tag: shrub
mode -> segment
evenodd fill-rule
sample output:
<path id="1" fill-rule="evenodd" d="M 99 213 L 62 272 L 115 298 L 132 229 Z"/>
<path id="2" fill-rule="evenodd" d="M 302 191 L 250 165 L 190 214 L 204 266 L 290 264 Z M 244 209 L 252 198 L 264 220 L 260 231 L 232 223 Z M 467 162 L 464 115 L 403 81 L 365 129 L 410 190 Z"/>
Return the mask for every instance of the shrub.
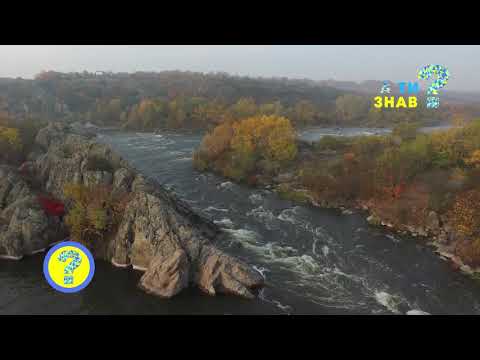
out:
<path id="1" fill-rule="evenodd" d="M 47 125 L 47 122 L 41 119 L 33 118 L 29 118 L 19 122 L 18 126 L 20 138 L 23 145 L 23 150 L 25 156 L 34 149 L 35 139 L 38 133 L 38 131 Z"/>
<path id="2" fill-rule="evenodd" d="M 6 162 L 11 163 L 17 163 L 21 161 L 23 157 L 23 145 L 21 141 L 19 130 L 17 128 L 9 127 L 0 127 L 0 155 Z"/>
<path id="3" fill-rule="evenodd" d="M 200 171 L 205 171 L 208 167 L 208 161 L 206 160 L 206 156 L 200 151 L 196 151 L 193 155 L 193 164 L 194 168 Z"/>
<path id="4" fill-rule="evenodd" d="M 470 190 L 465 192 L 458 194 L 451 210 L 449 214 L 455 229 L 460 234 L 469 237 L 478 235 L 480 231 L 480 191 L 476 190 Z"/>
<path id="5" fill-rule="evenodd" d="M 403 140 L 413 140 L 417 136 L 417 132 L 419 127 L 419 124 L 415 123 L 404 122 L 395 126 L 392 132 L 392 135 L 400 137 Z"/>
<path id="6" fill-rule="evenodd" d="M 71 232 L 72 239 L 91 245 L 96 241 L 101 241 L 118 226 L 122 218 L 126 206 L 131 197 L 127 193 L 113 192 L 111 187 L 99 185 L 87 187 L 88 186 L 73 184 L 67 184 L 64 188 L 64 194 L 66 198 L 72 201 L 72 205 L 66 216 L 65 221 Z"/>
<path id="7" fill-rule="evenodd" d="M 72 147 L 67 144 L 63 144 L 60 148 L 60 155 L 64 157 L 65 158 L 72 158 L 74 154 Z"/>
<path id="8" fill-rule="evenodd" d="M 387 141 L 388 138 L 384 136 L 359 136 L 351 139 L 351 151 L 361 157 L 365 158 L 370 159 L 376 156 L 382 152 L 388 144 Z"/>
<path id="9" fill-rule="evenodd" d="M 337 151 L 344 150 L 350 145 L 351 139 L 345 137 L 326 135 L 328 136 L 323 136 L 319 141 L 315 143 L 315 149 L 320 151 L 329 150 Z"/>
<path id="10" fill-rule="evenodd" d="M 480 167 L 480 149 L 476 149 L 478 150 L 473 151 L 470 157 L 465 160 L 466 164 L 471 166 L 474 167 Z"/>
<path id="11" fill-rule="evenodd" d="M 278 186 L 276 190 L 280 197 L 286 200 L 288 200 L 301 203 L 305 203 L 309 201 L 309 198 L 306 192 L 304 191 L 292 189 L 287 185 L 286 184 L 282 184 Z"/>
<path id="12" fill-rule="evenodd" d="M 455 248 L 455 254 L 459 256 L 465 264 L 472 266 L 480 266 L 480 238 L 476 238 L 472 240 L 465 239 L 457 242 Z"/>
<path id="13" fill-rule="evenodd" d="M 232 139 L 234 134 L 232 126 L 228 123 L 224 123 L 216 127 L 211 134 L 207 134 L 202 140 L 202 142 L 200 146 L 200 150 L 206 159 L 215 161 L 214 160 L 223 154 L 230 146 L 231 139 Z"/>

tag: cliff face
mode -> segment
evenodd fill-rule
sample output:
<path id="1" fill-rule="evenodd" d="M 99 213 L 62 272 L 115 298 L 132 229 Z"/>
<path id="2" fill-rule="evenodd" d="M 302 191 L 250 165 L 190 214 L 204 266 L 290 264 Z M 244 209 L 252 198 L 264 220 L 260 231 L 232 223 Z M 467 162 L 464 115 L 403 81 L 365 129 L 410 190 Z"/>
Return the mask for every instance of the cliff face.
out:
<path id="1" fill-rule="evenodd" d="M 48 217 L 44 212 L 37 199 L 37 192 L 32 186 L 19 175 L 16 169 L 6 166 L 0 166 L 0 258 L 20 259 L 25 255 L 30 255 L 46 249 L 50 243 L 61 240 L 66 231 L 57 218 Z"/>
<path id="2" fill-rule="evenodd" d="M 165 190 L 158 184 L 141 176 L 106 145 L 96 143 L 92 135 L 80 128 L 74 128 L 59 124 L 51 124 L 39 132 L 35 142 L 45 150 L 29 165 L 37 184 L 29 184 L 12 168 L 0 167 L 0 257 L 17 258 L 43 250 L 52 243 L 64 239 L 65 229 L 63 224 L 47 216 L 38 204 L 35 196 L 38 191 L 46 191 L 64 200 L 63 188 L 66 183 L 74 183 L 87 185 L 106 184 L 130 193 L 131 197 L 118 230 L 103 244 L 99 244 L 91 249 L 95 256 L 108 261 L 117 266 L 132 267 L 145 271 L 139 285 L 146 291 L 164 297 L 172 297 L 188 286 L 194 285 L 209 294 L 228 293 L 252 298 L 254 289 L 263 286 L 263 277 L 246 264 L 215 248 L 213 241 L 219 230 L 213 223 L 193 212 L 188 205 Z M 92 158 L 101 159 L 103 164 L 108 164 L 101 170 L 94 170 L 89 164 Z"/>

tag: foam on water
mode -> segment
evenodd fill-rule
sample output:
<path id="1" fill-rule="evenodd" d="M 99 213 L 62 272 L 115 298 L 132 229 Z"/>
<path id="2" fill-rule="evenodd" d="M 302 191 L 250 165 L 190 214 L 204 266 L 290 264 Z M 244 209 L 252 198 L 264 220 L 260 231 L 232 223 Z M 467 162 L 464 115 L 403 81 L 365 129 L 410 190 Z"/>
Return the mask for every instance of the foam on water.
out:
<path id="1" fill-rule="evenodd" d="M 319 240 L 320 239 L 316 238 L 313 240 L 312 247 L 312 253 L 317 256 L 318 254 L 316 252 L 316 245 Z"/>
<path id="2" fill-rule="evenodd" d="M 254 265 L 253 267 L 254 271 L 255 269 L 265 280 L 266 278 L 265 272 L 268 272 L 269 270 L 263 267 L 258 267 Z"/>
<path id="3" fill-rule="evenodd" d="M 415 309 L 411 310 L 410 310 L 406 312 L 406 315 L 431 315 L 430 313 Z"/>
<path id="4" fill-rule="evenodd" d="M 395 235 L 388 234 L 385 236 L 390 239 L 395 243 L 398 243 L 402 241 L 394 236 Z"/>
<path id="5" fill-rule="evenodd" d="M 257 233 L 253 231 L 244 229 L 224 229 L 225 232 L 228 233 L 235 239 L 243 242 L 244 241 L 250 243 L 256 243 L 257 240 L 260 239 L 260 235 Z"/>
<path id="6" fill-rule="evenodd" d="M 364 294 L 365 298 L 370 297 L 372 293 L 366 279 L 359 276 L 347 273 L 341 270 L 335 265 L 331 267 L 319 261 L 309 254 L 301 254 L 298 249 L 287 245 L 282 245 L 272 242 L 263 244 L 258 240 L 262 239 L 256 233 L 242 229 L 228 231 L 248 249 L 257 255 L 265 264 L 272 264 L 272 267 L 293 273 L 297 275 L 297 279 L 295 282 L 296 287 L 316 289 L 302 295 L 314 302 L 326 306 L 337 308 L 353 309 L 360 306 L 365 306 L 365 303 L 354 299 L 351 292 L 351 288 Z M 289 291 L 296 293 L 293 287 Z"/>
<path id="7" fill-rule="evenodd" d="M 268 229 L 272 229 L 272 225 L 273 225 L 276 218 L 271 210 L 266 210 L 263 206 L 259 206 L 259 207 L 253 209 L 246 213 L 246 215 L 252 217 L 257 221 L 262 222 L 267 228 Z"/>
<path id="8" fill-rule="evenodd" d="M 277 218 L 283 221 L 290 222 L 290 223 L 295 224 L 296 222 L 295 216 L 297 207 L 293 207 L 295 208 L 291 208 L 283 210 L 278 216 Z"/>
<path id="9" fill-rule="evenodd" d="M 276 261 L 293 267 L 293 271 L 297 272 L 303 275 L 310 275 L 317 274 L 321 267 L 315 259 L 308 255 L 304 255 L 299 256 L 285 257 L 276 257 Z"/>
<path id="10" fill-rule="evenodd" d="M 249 200 L 254 204 L 257 204 L 263 201 L 263 197 L 259 194 L 255 193 L 249 196 Z"/>
<path id="11" fill-rule="evenodd" d="M 290 314 L 293 309 L 290 305 L 285 305 L 280 302 L 280 301 L 273 299 L 269 299 L 265 294 L 265 289 L 261 289 L 258 295 L 259 299 L 265 302 L 270 303 L 274 305 L 285 313 Z"/>
<path id="12" fill-rule="evenodd" d="M 328 255 L 330 250 L 328 246 L 326 245 L 325 244 L 322 248 L 322 252 L 325 257 L 329 256 Z"/>
<path id="13" fill-rule="evenodd" d="M 192 159 L 192 157 L 179 157 L 181 158 L 176 158 L 175 161 L 191 161 Z"/>
<path id="14" fill-rule="evenodd" d="M 226 212 L 230 211 L 228 209 L 213 207 L 215 206 L 210 206 L 203 210 L 206 212 L 216 211 L 219 212 Z"/>
<path id="15" fill-rule="evenodd" d="M 395 314 L 399 314 L 403 313 L 399 310 L 399 306 L 403 304 L 407 304 L 408 306 L 408 302 L 404 299 L 397 295 L 393 295 L 385 291 L 376 291 L 374 295 L 377 302 L 386 308 L 390 311 Z"/>
<path id="16" fill-rule="evenodd" d="M 234 184 L 232 182 L 228 181 L 224 182 L 223 182 L 218 185 L 219 188 L 229 190 L 233 188 L 234 186 Z"/>
<path id="17" fill-rule="evenodd" d="M 168 151 L 168 152 L 169 155 L 178 156 L 186 154 L 182 151 Z"/>
<path id="18" fill-rule="evenodd" d="M 234 224 L 233 223 L 230 219 L 226 218 L 223 218 L 219 220 L 214 220 L 214 223 L 222 227 L 229 228 L 229 229 L 233 228 Z"/>

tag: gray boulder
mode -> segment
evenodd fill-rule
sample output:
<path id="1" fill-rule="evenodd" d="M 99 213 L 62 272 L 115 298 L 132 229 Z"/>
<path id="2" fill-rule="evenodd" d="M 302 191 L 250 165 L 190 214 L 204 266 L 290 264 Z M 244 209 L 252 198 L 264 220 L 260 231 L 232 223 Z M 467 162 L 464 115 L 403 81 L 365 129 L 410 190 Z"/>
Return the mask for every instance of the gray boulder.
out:
<path id="1" fill-rule="evenodd" d="M 17 200 L 5 208 L 1 213 L 1 219 L 4 225 L 0 235 L 0 256 L 15 258 L 20 258 L 26 254 L 32 254 L 45 249 L 53 240 L 49 235 L 53 234 L 47 231 L 49 224 L 49 220 L 34 196 L 28 196 Z"/>
<path id="2" fill-rule="evenodd" d="M 366 218 L 368 219 L 366 219 L 369 224 L 376 226 L 380 226 L 382 222 L 380 218 L 374 214 L 371 214 L 371 215 Z"/>
<path id="3" fill-rule="evenodd" d="M 254 298 L 252 290 L 263 285 L 263 277 L 247 265 L 218 250 L 215 247 L 207 245 L 202 247 L 195 274 L 195 282 L 202 290 L 211 295 L 222 294 L 232 294 L 241 296 L 247 298 Z"/>
<path id="4" fill-rule="evenodd" d="M 133 172 L 125 168 L 120 168 L 114 173 L 113 178 L 113 187 L 118 190 L 122 190 L 123 191 L 128 192 L 131 190 L 131 186 L 134 178 L 134 176 Z"/>
<path id="5" fill-rule="evenodd" d="M 147 292 L 163 297 L 169 298 L 177 294 L 189 285 L 189 264 L 187 254 L 182 250 L 178 248 L 171 256 L 166 258 L 159 256 L 153 259 L 148 269 L 142 277 L 140 281 L 140 287 Z"/>
<path id="6" fill-rule="evenodd" d="M 425 225 L 427 229 L 431 232 L 435 234 L 439 232 L 440 228 L 440 221 L 438 216 L 436 212 L 432 211 L 430 211 L 426 219 L 426 223 Z"/>
<path id="7" fill-rule="evenodd" d="M 45 237 L 45 232 L 48 226 L 48 221 L 47 217 L 41 208 L 37 207 L 32 208 L 24 206 L 18 206 L 16 209 L 11 218 L 9 227 L 7 231 L 15 235 L 23 245 L 22 250 L 24 254 L 31 254 L 44 249 L 48 246 L 50 239 Z"/>
<path id="8" fill-rule="evenodd" d="M 85 171 L 83 174 L 83 179 L 84 185 L 88 186 L 101 185 L 111 185 L 113 180 L 113 177 L 111 173 L 106 171 Z"/>
<path id="9" fill-rule="evenodd" d="M 51 145 L 61 143 L 65 140 L 65 134 L 69 127 L 61 123 L 49 123 L 49 125 L 38 132 L 35 140 L 36 144 L 40 145 L 44 150 L 48 149 Z"/>

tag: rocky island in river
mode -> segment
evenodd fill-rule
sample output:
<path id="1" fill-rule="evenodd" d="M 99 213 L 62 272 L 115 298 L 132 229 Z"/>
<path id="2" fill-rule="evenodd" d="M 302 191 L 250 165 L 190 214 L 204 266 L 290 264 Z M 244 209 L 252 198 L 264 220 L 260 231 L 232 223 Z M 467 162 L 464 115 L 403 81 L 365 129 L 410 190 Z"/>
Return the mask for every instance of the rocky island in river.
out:
<path id="1" fill-rule="evenodd" d="M 189 206 L 174 196 L 154 181 L 146 179 L 106 145 L 97 143 L 91 133 L 80 126 L 69 126 L 58 123 L 52 123 L 38 132 L 35 140 L 37 147 L 36 152 L 29 155 L 30 160 L 23 168 L 28 168 L 28 175 L 21 173 L 15 167 L 4 165 L 0 168 L 0 258 L 20 260 L 24 256 L 43 251 L 53 244 L 63 240 L 68 236 L 68 230 L 63 220 L 46 214 L 38 201 L 38 196 L 47 192 L 65 203 L 67 214 L 71 204 L 65 196 L 64 189 L 67 184 L 79 184 L 87 186 L 104 185 L 111 186 L 114 191 L 122 191 L 130 195 L 120 222 L 114 231 L 104 238 L 104 242 L 92 244 L 90 248 L 96 258 L 106 260 L 117 266 L 134 268 L 145 272 L 140 281 L 140 287 L 149 293 L 168 298 L 177 294 L 189 286 L 194 286 L 211 295 L 220 294 L 231 294 L 253 299 L 256 290 L 264 285 L 264 278 L 248 265 L 216 248 L 214 242 L 219 230 L 216 225 L 192 211 Z M 96 170 L 87 165 L 92 157 L 108 163 L 111 171 Z"/>

